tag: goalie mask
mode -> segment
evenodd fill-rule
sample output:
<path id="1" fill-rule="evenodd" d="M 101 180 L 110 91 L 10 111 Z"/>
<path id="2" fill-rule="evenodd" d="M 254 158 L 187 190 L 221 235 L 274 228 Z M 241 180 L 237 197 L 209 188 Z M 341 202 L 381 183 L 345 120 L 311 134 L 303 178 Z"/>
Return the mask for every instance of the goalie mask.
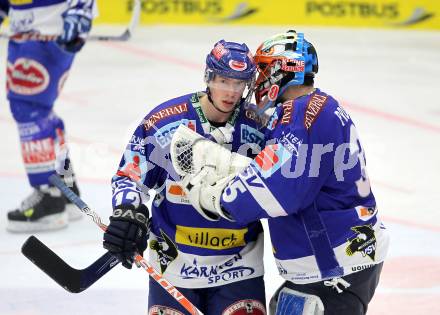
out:
<path id="1" fill-rule="evenodd" d="M 261 111 L 264 111 L 278 103 L 277 100 L 289 86 L 298 85 L 313 85 L 314 76 L 318 71 L 318 57 L 313 45 L 304 39 L 305 34 L 290 30 L 285 33 L 274 35 L 262 43 L 257 50 L 254 58 L 257 65 L 258 77 L 256 83 L 255 96 L 257 104 Z"/>
<path id="2" fill-rule="evenodd" d="M 233 42 L 228 42 L 221 40 L 215 44 L 213 50 L 206 56 L 206 66 L 204 78 L 207 85 L 207 93 L 210 101 L 216 109 L 222 112 L 214 103 L 211 97 L 211 93 L 210 89 L 219 89 L 245 95 L 244 99 L 245 103 L 249 103 L 255 82 L 256 67 L 251 53 L 246 44 L 240 44 Z M 219 76 L 225 80 L 215 80 L 216 76 Z M 237 105 L 241 103 L 239 101 Z"/>

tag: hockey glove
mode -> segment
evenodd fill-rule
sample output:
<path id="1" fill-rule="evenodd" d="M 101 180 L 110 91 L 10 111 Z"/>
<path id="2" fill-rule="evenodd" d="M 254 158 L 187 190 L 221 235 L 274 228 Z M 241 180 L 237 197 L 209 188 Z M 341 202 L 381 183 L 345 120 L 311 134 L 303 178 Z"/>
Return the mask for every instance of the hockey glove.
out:
<path id="1" fill-rule="evenodd" d="M 226 210 L 221 207 L 220 201 L 222 193 L 232 179 L 237 175 L 233 174 L 229 175 L 225 177 L 219 178 L 212 172 L 215 172 L 211 167 L 205 167 L 195 175 L 188 175 L 183 178 L 182 185 L 189 200 L 195 209 L 206 219 L 212 221 L 217 221 L 222 217 L 230 221 L 235 221 Z M 211 180 L 215 177 L 215 181 Z"/>
<path id="2" fill-rule="evenodd" d="M 115 209 L 112 216 L 110 216 L 110 222 L 103 237 L 103 247 L 106 249 L 121 261 L 123 266 L 131 270 L 134 259 L 136 253 L 142 255 L 147 246 L 149 235 L 150 226 L 149 213 L 147 207 L 143 204 L 135 210 L 132 205 Z"/>
<path id="3" fill-rule="evenodd" d="M 232 174 L 236 174 L 246 168 L 251 163 L 252 159 L 237 153 L 232 152 L 218 144 L 203 137 L 182 124 L 178 127 L 173 135 L 170 147 L 171 158 L 173 166 L 178 174 L 182 176 L 189 174 L 196 175 L 199 171 L 206 166 L 212 167 L 213 171 L 210 171 L 210 179 L 214 181 Z"/>
<path id="4" fill-rule="evenodd" d="M 84 44 L 88 33 L 90 32 L 92 24 L 92 20 L 90 14 L 79 14 L 77 10 L 67 10 L 63 15 L 63 32 L 57 39 L 57 44 L 63 49 L 68 52 L 73 53 L 80 51 Z"/>

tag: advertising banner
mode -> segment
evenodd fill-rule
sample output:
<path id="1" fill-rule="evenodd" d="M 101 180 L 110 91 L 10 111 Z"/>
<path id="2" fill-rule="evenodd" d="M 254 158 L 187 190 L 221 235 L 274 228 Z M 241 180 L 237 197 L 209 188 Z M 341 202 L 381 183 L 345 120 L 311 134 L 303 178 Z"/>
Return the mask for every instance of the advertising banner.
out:
<path id="1" fill-rule="evenodd" d="M 433 29 L 440 29 L 440 1 L 428 0 L 371 0 L 367 1 L 357 0 L 345 1 L 313 0 L 173 0 L 141 0 L 142 6 L 141 24 L 216 24 L 255 25 L 333 26 L 350 27 L 399 28 Z M 130 14 L 133 4 L 133 0 L 107 0 L 99 2 L 100 16 L 97 22 L 108 23 L 124 23 L 130 19 Z"/>

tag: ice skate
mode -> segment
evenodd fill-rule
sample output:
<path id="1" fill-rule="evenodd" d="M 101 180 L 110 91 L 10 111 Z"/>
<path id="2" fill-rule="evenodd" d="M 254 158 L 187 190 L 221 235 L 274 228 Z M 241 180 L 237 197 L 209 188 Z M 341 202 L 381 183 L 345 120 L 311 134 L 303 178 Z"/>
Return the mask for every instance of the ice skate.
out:
<path id="1" fill-rule="evenodd" d="M 66 201 L 64 197 L 58 189 L 54 187 L 50 187 L 45 184 L 34 189 L 31 195 L 26 198 L 17 209 L 8 212 L 8 221 L 7 230 L 11 232 L 32 232 L 54 230 L 60 229 L 66 227 L 68 223 L 68 215 L 66 209 Z"/>

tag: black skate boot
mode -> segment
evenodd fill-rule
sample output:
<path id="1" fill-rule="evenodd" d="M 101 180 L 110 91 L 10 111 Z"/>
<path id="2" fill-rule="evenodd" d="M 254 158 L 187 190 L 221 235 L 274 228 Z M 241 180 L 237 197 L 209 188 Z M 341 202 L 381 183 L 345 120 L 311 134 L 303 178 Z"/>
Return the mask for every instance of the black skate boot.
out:
<path id="1" fill-rule="evenodd" d="M 42 185 L 34 189 L 33 193 L 24 200 L 18 209 L 8 212 L 8 221 L 7 230 L 14 232 L 34 232 L 39 231 L 54 230 L 66 227 L 68 223 L 68 216 L 65 210 L 66 202 L 65 198 L 57 188 L 46 185 Z"/>

